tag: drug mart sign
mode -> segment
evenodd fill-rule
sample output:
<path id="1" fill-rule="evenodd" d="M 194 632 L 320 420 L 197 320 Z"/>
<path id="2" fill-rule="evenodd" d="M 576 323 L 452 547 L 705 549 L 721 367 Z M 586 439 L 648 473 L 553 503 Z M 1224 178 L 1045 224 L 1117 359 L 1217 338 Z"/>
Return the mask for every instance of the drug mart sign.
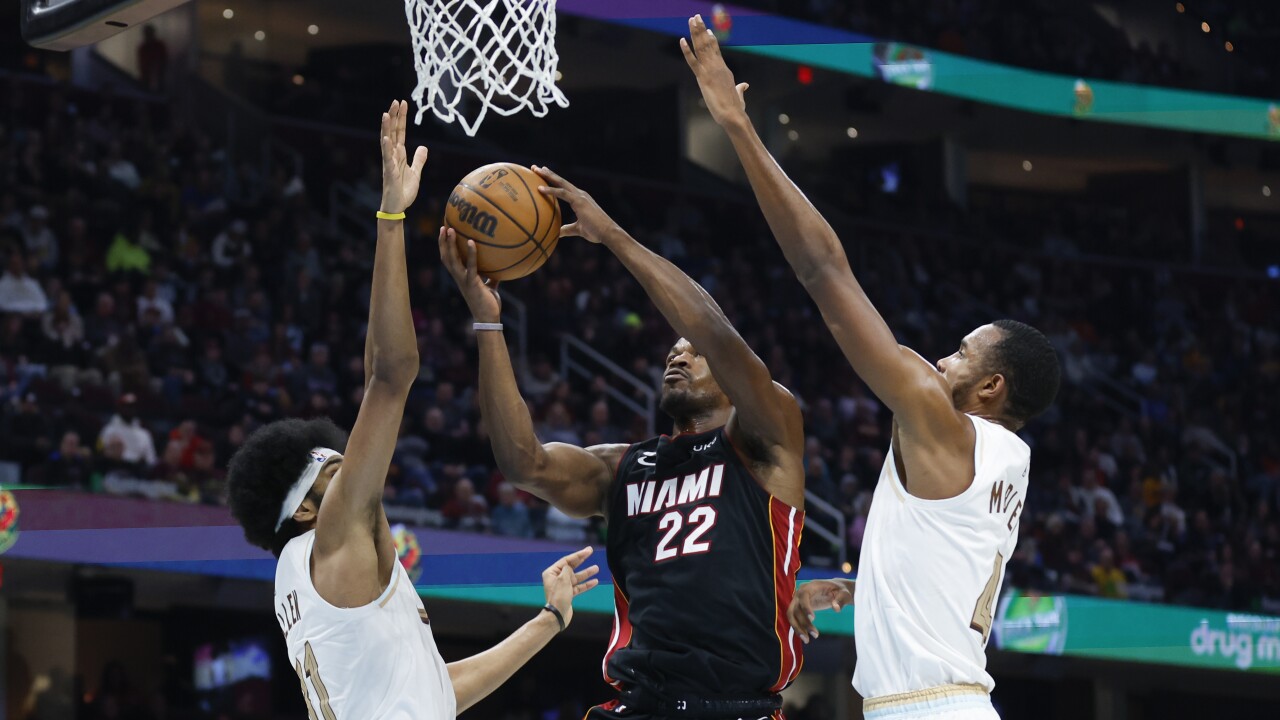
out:
<path id="1" fill-rule="evenodd" d="M 1001 599 L 993 629 L 993 642 L 998 649 L 1020 652 L 1102 658 L 1138 662 L 1149 662 L 1238 671 L 1280 673 L 1280 618 L 1275 617 L 1067 595 L 1044 595 L 1013 590 Z"/>
<path id="2" fill-rule="evenodd" d="M 1240 670 L 1261 669 L 1280 671 L 1280 618 L 1239 614 L 1226 614 L 1224 627 L 1216 627 L 1207 618 L 1190 634 L 1190 649 L 1195 656 L 1209 662 L 1225 660 Z"/>

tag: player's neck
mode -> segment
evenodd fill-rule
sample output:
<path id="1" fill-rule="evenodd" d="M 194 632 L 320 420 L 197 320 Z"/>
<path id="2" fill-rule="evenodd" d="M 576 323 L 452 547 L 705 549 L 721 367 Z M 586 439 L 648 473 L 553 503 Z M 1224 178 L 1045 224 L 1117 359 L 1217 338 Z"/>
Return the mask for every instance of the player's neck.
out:
<path id="1" fill-rule="evenodd" d="M 1000 426 L 1012 432 L 1017 432 L 1021 427 L 1011 420 L 996 413 L 985 407 L 978 406 L 962 410 L 966 414 L 974 416 Z"/>
<path id="2" fill-rule="evenodd" d="M 1023 427 L 1001 412 L 1004 405 L 1004 397 L 985 397 L 975 392 L 969 394 L 967 398 L 956 403 L 959 412 L 981 418 L 1015 433 Z"/>
<path id="3" fill-rule="evenodd" d="M 716 409 L 681 418 L 675 418 L 673 429 L 673 435 L 697 434 L 709 431 L 725 425 L 729 418 L 729 409 Z"/>

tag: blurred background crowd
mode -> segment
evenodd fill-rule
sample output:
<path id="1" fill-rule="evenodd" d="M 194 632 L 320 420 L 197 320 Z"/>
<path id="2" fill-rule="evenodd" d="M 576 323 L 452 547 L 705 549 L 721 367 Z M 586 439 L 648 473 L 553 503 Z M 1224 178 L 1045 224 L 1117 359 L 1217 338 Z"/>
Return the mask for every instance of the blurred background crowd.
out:
<path id="1" fill-rule="evenodd" d="M 225 463 L 255 428 L 282 417 L 327 415 L 349 428 L 360 403 L 373 226 L 353 237 L 335 233 L 323 206 L 325 178 L 351 180 L 372 209 L 378 199 L 373 138 L 334 137 L 313 145 L 306 173 L 227 166 L 223 148 L 199 130 L 180 123 L 163 103 L 10 80 L 0 126 L 0 457 L 27 484 L 199 503 L 225 503 Z M 1208 272 L 1120 262 L 1081 252 L 1100 240 L 1095 208 L 1068 206 L 1045 223 L 992 209 L 939 209 L 927 227 L 907 223 L 851 222 L 833 213 L 860 279 L 902 341 L 929 357 L 944 357 L 975 324 L 1006 315 L 1042 327 L 1061 353 L 1067 381 L 1055 409 L 1023 433 L 1033 447 L 1031 491 L 1011 572 L 1016 586 L 1230 608 L 1280 611 L 1280 447 L 1275 398 L 1280 395 L 1277 285 Z M 710 291 L 778 380 L 799 396 L 805 410 L 807 488 L 845 515 L 847 554 L 853 564 L 888 440 L 889 414 L 848 369 L 772 241 L 748 193 L 705 195 L 695 188 L 655 185 L 562 162 L 554 167 L 586 189 L 641 241 L 672 259 Z M 579 541 L 602 532 L 599 524 L 569 519 L 507 484 L 496 470 L 476 401 L 476 354 L 465 307 L 436 256 L 434 235 L 448 186 L 479 160 L 435 149 L 424 192 L 410 214 L 411 296 L 423 367 L 408 402 L 385 501 L 447 528 Z M 528 308 L 528 353 L 519 378 L 542 440 L 585 444 L 641 440 L 650 422 L 609 398 L 606 378 L 562 378 L 559 337 L 570 333 L 655 387 L 672 333 L 620 265 L 599 247 L 567 239 L 543 270 L 504 289 Z M 805 555 L 820 565 L 839 555 L 821 539 L 806 533 Z M 1159 233 L 1161 212 L 1134 209 L 1127 223 Z M 1125 249 L 1141 248 L 1141 232 L 1132 232 Z M 901 216 L 892 204 L 869 216 Z"/>

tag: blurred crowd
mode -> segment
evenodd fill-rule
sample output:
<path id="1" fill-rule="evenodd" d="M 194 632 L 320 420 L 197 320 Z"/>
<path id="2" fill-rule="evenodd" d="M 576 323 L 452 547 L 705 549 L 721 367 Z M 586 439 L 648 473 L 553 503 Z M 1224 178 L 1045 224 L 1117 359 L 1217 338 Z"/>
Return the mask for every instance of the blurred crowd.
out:
<path id="1" fill-rule="evenodd" d="M 226 461 L 255 429 L 280 417 L 325 415 L 350 428 L 360 402 L 374 224 L 348 235 L 335 229 L 321 210 L 332 180 L 357 178 L 353 202 L 378 203 L 373 137 L 318 140 L 305 173 L 235 165 L 218 144 L 163 105 L 12 82 L 0 127 L 0 456 L 8 481 L 195 503 L 224 504 Z M 1280 397 L 1276 283 L 1151 265 L 1100 263 L 1061 248 L 1069 228 L 1051 227 L 1019 248 L 923 235 L 902 227 L 853 227 L 837 221 L 863 285 L 904 343 L 933 358 L 949 354 L 972 326 L 1003 315 L 1042 327 L 1062 354 L 1066 381 L 1055 409 L 1022 433 L 1033 447 L 1032 487 L 1010 573 L 1017 586 L 1280 613 L 1280 444 L 1274 398 Z M 562 163 L 558 169 L 587 190 L 624 226 L 702 283 L 805 411 L 807 488 L 844 515 L 848 555 L 854 562 L 889 436 L 889 414 L 853 375 L 779 253 L 747 192 L 725 198 L 637 183 Z M 422 362 L 386 485 L 386 504 L 447 528 L 576 541 L 599 536 L 600 524 L 568 518 L 507 484 L 496 469 L 476 400 L 477 357 L 466 307 L 435 256 L 441 197 L 475 158 L 433 152 L 409 234 L 410 294 Z M 528 307 L 528 356 L 518 374 L 542 440 L 584 444 L 641 440 L 649 423 L 608 397 L 608 377 L 566 378 L 558 361 L 561 334 L 573 334 L 656 388 L 673 334 L 620 264 L 599 247 L 567 239 L 544 269 L 503 289 Z M 814 563 L 831 562 L 837 551 L 809 532 L 803 553 Z"/>

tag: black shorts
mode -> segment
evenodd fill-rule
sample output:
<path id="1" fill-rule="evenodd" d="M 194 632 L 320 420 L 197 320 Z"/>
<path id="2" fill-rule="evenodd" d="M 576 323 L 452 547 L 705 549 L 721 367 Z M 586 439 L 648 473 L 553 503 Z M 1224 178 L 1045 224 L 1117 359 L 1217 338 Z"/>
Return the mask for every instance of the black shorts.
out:
<path id="1" fill-rule="evenodd" d="M 584 715 L 584 720 L 687 720 L 683 717 L 675 714 L 665 715 L 657 715 L 638 711 L 628 708 L 616 699 L 607 703 L 593 707 Z M 786 720 L 780 709 L 768 714 L 758 715 L 753 713 L 749 716 L 732 715 L 720 717 L 712 717 L 700 716 L 699 720 Z"/>

